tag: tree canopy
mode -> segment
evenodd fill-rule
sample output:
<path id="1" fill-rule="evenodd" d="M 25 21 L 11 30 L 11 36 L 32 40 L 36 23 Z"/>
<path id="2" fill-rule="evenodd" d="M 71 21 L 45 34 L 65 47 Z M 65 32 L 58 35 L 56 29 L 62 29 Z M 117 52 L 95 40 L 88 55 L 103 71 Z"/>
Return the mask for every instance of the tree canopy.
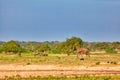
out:
<path id="1" fill-rule="evenodd" d="M 109 50 L 110 52 L 111 48 L 119 53 L 120 51 L 120 42 L 83 42 L 81 38 L 77 37 L 70 37 L 72 38 L 67 38 L 66 40 L 61 42 L 59 41 L 50 41 L 52 42 L 48 41 L 43 42 L 29 41 L 14 41 L 12 40 L 7 42 L 1 41 L 0 42 L 0 52 L 14 52 L 14 53 L 23 51 L 26 52 L 30 52 L 41 51 L 39 52 L 49 51 L 51 53 L 65 53 L 69 52 L 71 53 L 75 53 L 76 49 L 79 47 L 83 47 L 89 49 L 91 51 L 105 51 L 110 53 Z"/>
<path id="2" fill-rule="evenodd" d="M 74 53 L 74 51 L 76 51 L 78 47 L 82 47 L 83 43 L 82 39 L 81 39 L 77 37 L 71 37 L 73 38 L 65 39 L 67 40 L 58 46 L 59 51 L 61 51 L 67 53 Z"/>
<path id="3" fill-rule="evenodd" d="M 40 52 L 45 52 L 50 50 L 50 48 L 48 44 L 44 43 L 43 44 L 42 43 L 38 49 L 36 50 Z"/>
<path id="4" fill-rule="evenodd" d="M 14 52 L 12 53 L 22 52 L 22 49 L 19 44 L 15 41 L 12 40 L 8 42 L 3 44 L 2 47 L 2 51 L 7 52 Z"/>

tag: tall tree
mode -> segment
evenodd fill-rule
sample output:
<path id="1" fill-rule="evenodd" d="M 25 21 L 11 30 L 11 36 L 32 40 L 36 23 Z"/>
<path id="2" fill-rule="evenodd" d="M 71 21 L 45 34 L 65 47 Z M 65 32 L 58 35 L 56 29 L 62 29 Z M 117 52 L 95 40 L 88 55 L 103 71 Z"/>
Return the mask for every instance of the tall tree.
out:
<path id="1" fill-rule="evenodd" d="M 74 51 L 78 50 L 76 49 L 83 46 L 83 42 L 82 39 L 81 39 L 77 37 L 73 37 L 71 38 L 66 40 L 64 44 L 64 48 L 63 48 L 65 51 L 66 52 L 69 54 L 72 53 L 74 53 Z"/>

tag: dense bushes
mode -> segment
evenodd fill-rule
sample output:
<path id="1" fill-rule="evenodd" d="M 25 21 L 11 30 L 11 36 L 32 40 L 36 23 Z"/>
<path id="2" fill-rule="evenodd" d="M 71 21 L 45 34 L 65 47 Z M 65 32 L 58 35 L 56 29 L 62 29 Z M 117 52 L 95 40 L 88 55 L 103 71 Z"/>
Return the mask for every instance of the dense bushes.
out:
<path id="1" fill-rule="evenodd" d="M 24 51 L 23 50 L 20 46 L 16 41 L 11 40 L 11 41 L 8 42 L 3 44 L 1 48 L 1 53 L 3 51 L 7 53 L 9 52 L 16 53 Z"/>

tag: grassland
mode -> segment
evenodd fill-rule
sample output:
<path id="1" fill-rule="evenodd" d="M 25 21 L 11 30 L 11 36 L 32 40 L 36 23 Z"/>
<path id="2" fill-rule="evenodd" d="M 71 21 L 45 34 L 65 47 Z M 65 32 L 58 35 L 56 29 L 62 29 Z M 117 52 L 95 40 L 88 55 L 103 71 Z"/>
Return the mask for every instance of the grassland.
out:
<path id="1" fill-rule="evenodd" d="M 84 69 L 93 70 L 102 70 L 106 69 L 115 70 L 117 69 L 118 71 L 120 68 L 120 54 L 115 54 L 97 53 L 93 53 L 92 52 L 91 57 L 82 56 L 84 57 L 79 58 L 75 55 L 72 55 L 68 56 L 65 54 L 50 54 L 47 56 L 34 56 L 33 53 L 22 53 L 22 56 L 20 57 L 17 55 L 16 54 L 12 55 L 8 55 L 1 53 L 0 54 L 0 70 L 5 69 L 5 70 L 9 68 L 10 66 L 10 70 L 12 67 L 14 71 L 15 68 L 19 70 L 26 69 L 30 70 L 33 69 L 37 70 L 38 69 L 44 69 L 44 68 L 44 64 L 48 69 L 68 69 L 70 70 L 74 68 L 77 70 L 80 69 L 80 70 L 82 69 L 81 66 L 84 66 L 83 70 Z M 20 79 L 27 80 L 34 80 L 32 79 L 39 80 L 47 80 L 45 79 L 54 80 L 118 80 L 120 79 L 120 75 L 91 75 L 83 75 L 77 76 L 79 75 L 69 76 L 64 76 L 66 75 L 58 76 L 60 75 L 40 76 L 39 75 L 35 76 L 23 77 L 21 75 L 17 75 L 9 76 L 5 75 L 3 79 L 10 80 L 22 80 Z M 51 65 L 55 65 L 53 66 L 49 68 L 49 67 Z M 49 66 L 47 66 L 45 65 L 49 65 Z M 1 75 L 2 73 L 2 72 L 0 73 Z M 23 65 L 25 66 L 20 66 Z M 39 66 L 42 65 L 43 65 L 43 66 Z M 119 67 L 118 69 L 116 68 Z M 18 72 L 13 72 L 16 73 Z M 37 64 L 37 68 L 36 66 Z M 2 66 L 4 67 L 1 67 Z"/>
<path id="2" fill-rule="evenodd" d="M 68 56 L 65 54 L 50 54 L 47 56 L 34 56 L 33 53 L 24 53 L 23 52 L 22 57 L 20 57 L 17 55 L 16 54 L 12 55 L 0 54 L 0 65 L 5 64 L 11 64 L 26 65 L 37 64 L 41 65 L 45 64 L 54 65 L 71 66 L 79 66 L 77 65 L 81 66 L 79 65 L 88 66 L 120 66 L 120 54 L 97 54 L 99 53 L 95 54 L 92 54 L 91 57 L 88 57 L 84 56 L 83 58 L 79 58 L 75 55 L 72 55 Z"/>

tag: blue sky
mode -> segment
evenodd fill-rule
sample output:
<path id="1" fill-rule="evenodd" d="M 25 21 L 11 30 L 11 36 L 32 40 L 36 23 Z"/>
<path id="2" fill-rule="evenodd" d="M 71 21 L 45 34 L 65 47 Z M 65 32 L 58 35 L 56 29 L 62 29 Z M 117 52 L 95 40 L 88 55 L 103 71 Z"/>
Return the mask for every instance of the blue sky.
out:
<path id="1" fill-rule="evenodd" d="M 61 41 L 65 41 L 67 37 L 68 38 L 75 36 L 79 37 L 84 41 L 120 41 L 120 1 L 118 0 L 0 0 L 0 40 L 5 41 L 13 40 L 26 41 L 54 41 L 56 40 Z"/>

